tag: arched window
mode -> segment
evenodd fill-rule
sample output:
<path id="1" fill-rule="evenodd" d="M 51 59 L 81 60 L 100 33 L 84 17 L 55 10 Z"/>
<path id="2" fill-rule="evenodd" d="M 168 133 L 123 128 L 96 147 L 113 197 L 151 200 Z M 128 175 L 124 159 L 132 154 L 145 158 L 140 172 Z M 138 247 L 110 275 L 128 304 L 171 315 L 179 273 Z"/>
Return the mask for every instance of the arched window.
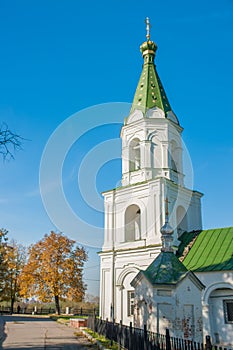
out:
<path id="1" fill-rule="evenodd" d="M 183 232 L 187 232 L 188 231 L 187 216 L 185 209 L 181 206 L 178 206 L 176 212 L 176 218 L 177 228 L 178 238 Z"/>
<path id="2" fill-rule="evenodd" d="M 140 150 L 140 141 L 137 137 L 130 142 L 129 149 L 129 169 L 130 171 L 134 171 L 140 169 L 141 164 Z"/>
<path id="3" fill-rule="evenodd" d="M 133 204 L 128 207 L 125 212 L 125 241 L 127 242 L 134 241 L 140 239 L 141 229 L 141 217 L 140 219 L 141 214 L 140 209 L 137 205 Z"/>

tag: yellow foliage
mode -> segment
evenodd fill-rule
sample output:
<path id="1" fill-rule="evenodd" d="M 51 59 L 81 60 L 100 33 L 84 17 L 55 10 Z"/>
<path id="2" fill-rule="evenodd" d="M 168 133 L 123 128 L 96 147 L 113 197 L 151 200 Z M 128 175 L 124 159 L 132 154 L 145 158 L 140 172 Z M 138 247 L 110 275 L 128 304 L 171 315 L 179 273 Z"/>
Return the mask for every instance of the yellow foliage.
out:
<path id="1" fill-rule="evenodd" d="M 84 248 L 82 247 L 75 246 L 75 241 L 70 239 L 61 233 L 56 233 L 52 231 L 49 235 L 45 235 L 42 240 L 29 247 L 29 257 L 27 263 L 24 267 L 20 279 L 20 290 L 21 296 L 27 297 L 36 296 L 42 301 L 51 301 L 54 296 L 55 301 L 59 303 L 59 299 L 66 298 L 75 301 L 81 301 L 85 291 L 85 286 L 82 279 L 83 269 L 83 265 L 87 258 L 87 254 Z"/>

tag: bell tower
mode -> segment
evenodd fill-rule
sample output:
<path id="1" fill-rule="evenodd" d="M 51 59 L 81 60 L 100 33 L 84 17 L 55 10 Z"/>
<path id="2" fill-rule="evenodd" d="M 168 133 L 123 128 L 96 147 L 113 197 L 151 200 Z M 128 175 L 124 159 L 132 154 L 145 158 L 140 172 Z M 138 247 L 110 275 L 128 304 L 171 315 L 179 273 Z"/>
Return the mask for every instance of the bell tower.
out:
<path id="1" fill-rule="evenodd" d="M 171 180 L 180 185 L 183 185 L 182 145 L 181 137 L 182 129 L 176 116 L 172 110 L 163 86 L 156 70 L 156 67 L 154 62 L 157 46 L 154 42 L 150 40 L 149 21 L 147 17 L 147 40 L 140 47 L 144 62 L 142 72 L 138 84 L 132 105 L 129 117 L 125 119 L 124 126 L 121 133 L 122 141 L 122 185 L 124 186 L 153 179 L 159 177 L 164 177 Z"/>
<path id="2" fill-rule="evenodd" d="M 165 198 L 168 198 L 171 225 L 174 229 L 174 236 L 173 245 L 178 245 L 178 236 L 185 231 L 199 230 L 202 226 L 201 219 L 201 206 L 200 201 L 202 194 L 185 187 L 184 182 L 181 135 L 183 130 L 175 114 L 172 110 L 154 63 L 157 46 L 150 38 L 150 29 L 149 18 L 146 18 L 147 40 L 141 45 L 140 49 L 144 61 L 142 71 L 135 94 L 129 116 L 125 120 L 121 131 L 122 145 L 122 183 L 121 187 L 103 193 L 105 209 L 105 225 L 104 242 L 101 253 L 100 314 L 101 318 L 113 318 L 126 324 L 133 320 L 132 304 L 134 297 L 134 292 L 130 283 L 139 270 L 145 270 L 160 252 L 162 243 L 160 233 L 160 229 L 164 223 L 166 217 Z"/>

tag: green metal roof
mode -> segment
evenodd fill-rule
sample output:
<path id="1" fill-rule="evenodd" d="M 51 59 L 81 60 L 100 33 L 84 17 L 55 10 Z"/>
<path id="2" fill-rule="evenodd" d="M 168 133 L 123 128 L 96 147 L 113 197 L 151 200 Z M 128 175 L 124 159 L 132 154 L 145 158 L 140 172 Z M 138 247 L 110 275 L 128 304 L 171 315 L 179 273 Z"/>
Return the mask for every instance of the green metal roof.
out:
<path id="1" fill-rule="evenodd" d="M 178 247 L 178 249 L 176 253 L 176 254 L 178 257 L 183 259 L 186 254 L 185 253 L 186 250 L 189 249 L 189 246 L 192 241 L 196 238 L 199 233 L 200 235 L 201 230 L 197 231 L 187 232 L 185 232 L 177 239 L 181 242 L 180 243 Z"/>
<path id="2" fill-rule="evenodd" d="M 156 107 L 158 107 L 163 110 L 165 114 L 169 111 L 171 111 L 171 107 L 157 72 L 155 67 L 154 60 L 155 52 L 157 48 L 156 44 L 151 40 L 145 42 L 141 45 L 140 49 L 144 58 L 144 62 L 142 72 L 138 84 L 131 109 L 131 113 L 136 109 L 140 110 L 145 114 L 147 110 Z"/>
<path id="3" fill-rule="evenodd" d="M 195 272 L 202 271 L 212 271 L 233 270 L 233 227 L 227 227 L 229 228 L 224 228 L 205 230 L 200 232 L 190 250 L 184 258 L 183 263 L 187 269 Z"/>
<path id="4" fill-rule="evenodd" d="M 152 285 L 161 284 L 167 284 L 171 285 L 171 284 L 175 285 L 180 281 L 187 275 L 188 271 L 187 269 L 179 260 L 174 254 L 173 252 L 161 252 L 149 266 L 145 271 L 140 272 L 149 280 Z"/>

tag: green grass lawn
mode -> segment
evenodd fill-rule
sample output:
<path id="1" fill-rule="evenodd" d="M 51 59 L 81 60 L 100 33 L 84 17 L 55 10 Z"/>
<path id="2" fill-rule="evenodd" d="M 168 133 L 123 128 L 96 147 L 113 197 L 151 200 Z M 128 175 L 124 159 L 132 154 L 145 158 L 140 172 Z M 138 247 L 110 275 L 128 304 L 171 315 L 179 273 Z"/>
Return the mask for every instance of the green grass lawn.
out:
<path id="1" fill-rule="evenodd" d="M 85 316 L 71 315 L 50 315 L 50 318 L 53 320 L 57 321 L 59 319 L 69 320 L 74 318 L 83 319 L 87 319 L 88 317 L 89 316 Z"/>
<path id="2" fill-rule="evenodd" d="M 108 338 L 107 340 L 104 336 L 97 334 L 99 333 L 94 332 L 91 330 L 87 328 L 87 329 L 84 330 L 94 338 L 100 342 L 103 346 L 109 349 L 116 350 L 118 350 L 118 344 L 114 342 L 113 343 L 111 346 L 111 342 Z"/>

